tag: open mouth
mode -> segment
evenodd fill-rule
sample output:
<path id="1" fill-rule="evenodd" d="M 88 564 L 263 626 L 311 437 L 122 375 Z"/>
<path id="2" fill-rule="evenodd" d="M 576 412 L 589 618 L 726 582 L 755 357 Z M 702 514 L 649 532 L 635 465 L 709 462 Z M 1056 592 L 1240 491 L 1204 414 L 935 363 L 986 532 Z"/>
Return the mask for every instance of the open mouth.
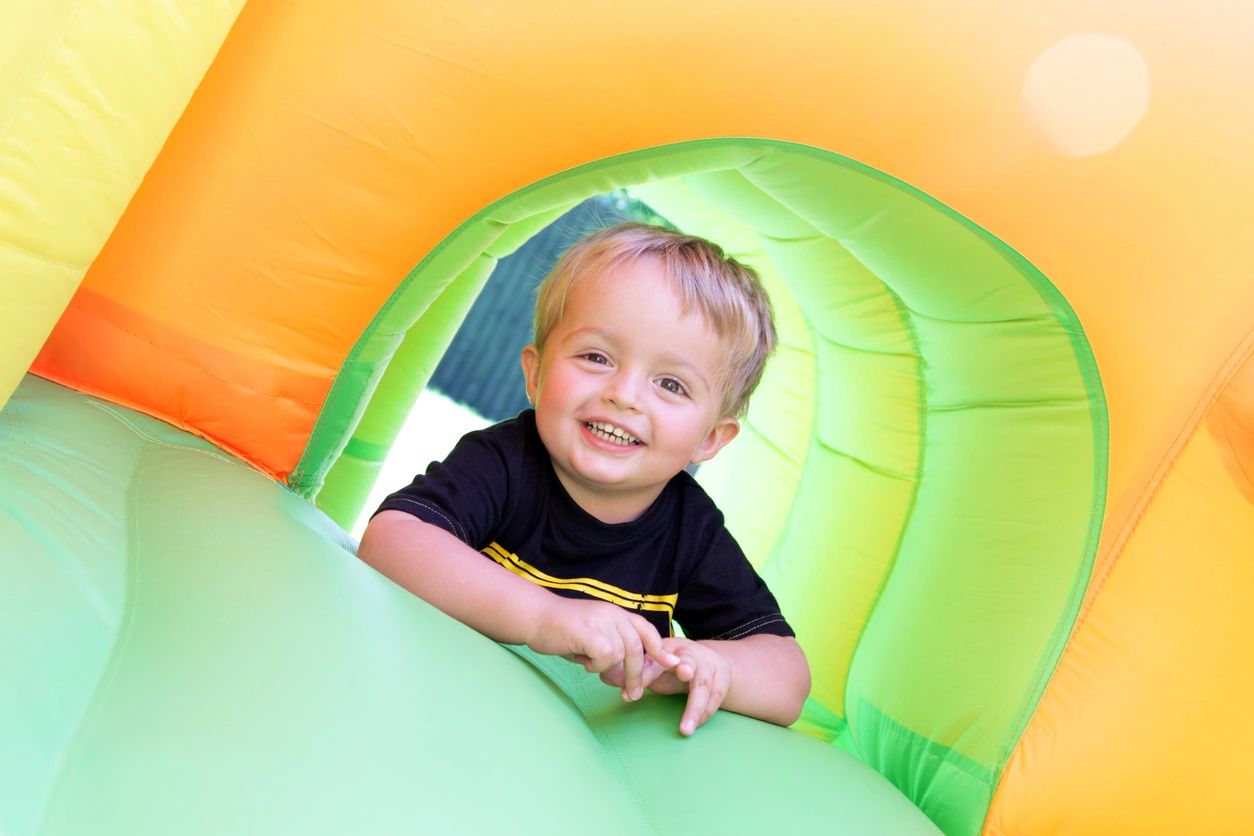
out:
<path id="1" fill-rule="evenodd" d="M 585 422 L 584 427 L 597 437 L 610 443 L 625 447 L 630 446 L 638 446 L 643 443 L 615 425 L 599 422 Z"/>

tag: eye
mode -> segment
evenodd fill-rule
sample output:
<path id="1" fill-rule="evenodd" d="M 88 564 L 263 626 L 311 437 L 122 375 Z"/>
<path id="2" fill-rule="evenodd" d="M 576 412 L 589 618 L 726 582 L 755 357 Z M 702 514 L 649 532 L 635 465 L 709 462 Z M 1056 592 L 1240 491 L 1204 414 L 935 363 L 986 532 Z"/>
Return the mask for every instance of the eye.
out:
<path id="1" fill-rule="evenodd" d="M 682 396 L 687 396 L 687 389 L 682 383 L 674 378 L 669 377 L 665 377 L 658 380 L 658 385 L 665 390 L 674 394 Z"/>
<path id="2" fill-rule="evenodd" d="M 599 352 L 591 351 L 578 355 L 580 358 L 599 365 L 606 365 L 610 362 L 607 357 Z"/>

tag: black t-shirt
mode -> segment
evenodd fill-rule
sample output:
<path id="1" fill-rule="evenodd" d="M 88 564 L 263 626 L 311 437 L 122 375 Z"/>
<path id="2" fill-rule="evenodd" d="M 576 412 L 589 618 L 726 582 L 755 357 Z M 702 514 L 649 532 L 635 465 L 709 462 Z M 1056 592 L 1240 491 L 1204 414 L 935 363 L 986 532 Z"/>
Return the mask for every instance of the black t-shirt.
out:
<path id="1" fill-rule="evenodd" d="M 663 636 L 672 635 L 672 617 L 691 639 L 735 639 L 758 633 L 794 636 L 774 598 L 724 526 L 721 511 L 687 472 L 678 473 L 639 519 L 619 524 L 605 524 L 579 507 L 562 486 L 537 432 L 533 410 L 526 410 L 516 418 L 464 436 L 443 463 L 434 462 L 408 486 L 385 499 L 378 510 L 402 510 L 447 531 L 510 570 L 563 596 L 600 598 L 638 612 L 650 620 Z"/>

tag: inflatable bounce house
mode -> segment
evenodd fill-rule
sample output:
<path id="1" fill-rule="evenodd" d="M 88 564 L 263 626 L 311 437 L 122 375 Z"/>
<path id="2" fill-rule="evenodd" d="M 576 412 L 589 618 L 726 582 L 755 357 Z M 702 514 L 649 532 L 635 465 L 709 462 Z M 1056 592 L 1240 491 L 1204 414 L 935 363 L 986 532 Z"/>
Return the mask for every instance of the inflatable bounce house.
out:
<path id="1" fill-rule="evenodd" d="M 273 833 L 599 833 L 1154 834 L 1254 832 L 1254 720 L 1254 153 L 1254 11 L 1230 0 L 1177 4 L 1061 2 L 504 3 L 20 0 L 5 4 L 0 39 L 0 833 L 10 834 Z M 759 268 L 774 294 L 783 340 L 738 441 L 699 474 L 794 623 L 815 673 L 803 719 L 787 730 L 723 711 L 689 740 L 675 731 L 682 700 L 653 695 L 631 706 L 576 665 L 498 646 L 409 595 L 357 560 L 348 534 L 400 425 L 496 262 L 583 199 L 619 188 Z"/>

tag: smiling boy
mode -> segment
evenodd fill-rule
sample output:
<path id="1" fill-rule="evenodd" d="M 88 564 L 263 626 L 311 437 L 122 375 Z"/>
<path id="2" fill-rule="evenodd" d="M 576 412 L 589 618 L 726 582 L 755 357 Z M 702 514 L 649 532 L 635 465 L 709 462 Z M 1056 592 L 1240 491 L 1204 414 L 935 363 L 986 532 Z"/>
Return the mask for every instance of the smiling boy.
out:
<path id="1" fill-rule="evenodd" d="M 784 725 L 796 720 L 811 683 L 806 661 L 774 599 L 723 525 L 722 515 L 684 468 L 713 458 L 733 437 L 776 339 L 769 303 L 755 274 L 705 240 L 639 224 L 622 224 L 591 235 L 572 247 L 538 289 L 535 342 L 522 350 L 522 365 L 534 411 L 463 438 L 448 458 L 384 501 L 363 536 L 359 556 L 404 587 L 491 638 L 579 662 L 634 701 L 648 691 L 689 695 L 679 730 L 689 736 L 720 707 Z M 686 637 L 673 636 L 672 619 L 683 627 Z"/>

